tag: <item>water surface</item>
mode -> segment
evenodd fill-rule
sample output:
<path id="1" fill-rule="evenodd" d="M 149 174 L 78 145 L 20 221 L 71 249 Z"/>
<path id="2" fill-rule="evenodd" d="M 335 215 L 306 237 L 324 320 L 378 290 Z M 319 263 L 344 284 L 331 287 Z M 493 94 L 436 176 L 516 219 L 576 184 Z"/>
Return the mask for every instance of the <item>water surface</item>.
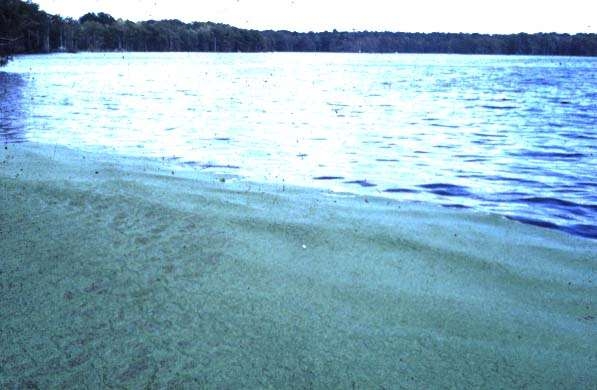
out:
<path id="1" fill-rule="evenodd" d="M 1 136 L 4 142 L 32 141 L 121 154 L 167 158 L 183 167 L 236 175 L 251 180 L 314 186 L 335 191 L 413 201 L 422 201 L 499 213 L 515 220 L 597 238 L 597 156 L 597 58 L 428 55 L 315 54 L 109 53 L 19 57 L 0 72 Z"/>

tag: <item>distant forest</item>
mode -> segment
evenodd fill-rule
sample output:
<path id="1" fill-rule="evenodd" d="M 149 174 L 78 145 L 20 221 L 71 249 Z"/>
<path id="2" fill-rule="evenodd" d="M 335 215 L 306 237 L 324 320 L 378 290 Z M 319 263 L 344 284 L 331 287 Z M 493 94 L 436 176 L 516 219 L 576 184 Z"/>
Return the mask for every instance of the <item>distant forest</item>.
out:
<path id="1" fill-rule="evenodd" d="M 90 51 L 190 51 L 247 52 L 280 51 L 318 52 L 425 53 L 558 55 L 575 56 L 597 56 L 597 34 L 578 34 L 574 35 L 550 33 L 498 35 L 451 33 L 360 32 L 317 32 L 301 33 L 286 31 L 260 31 L 237 28 L 229 25 L 209 22 L 184 23 L 178 20 L 170 20 L 134 22 L 115 18 L 105 13 L 88 13 L 77 20 L 49 14 L 40 10 L 38 4 L 17 0 L 0 0 L 0 64 L 5 63 L 12 54 Z"/>

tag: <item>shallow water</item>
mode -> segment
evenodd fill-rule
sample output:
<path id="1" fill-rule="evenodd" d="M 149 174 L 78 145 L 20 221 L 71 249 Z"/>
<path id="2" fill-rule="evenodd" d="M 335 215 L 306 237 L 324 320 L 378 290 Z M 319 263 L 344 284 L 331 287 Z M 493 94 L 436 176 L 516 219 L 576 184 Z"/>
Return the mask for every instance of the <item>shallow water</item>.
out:
<path id="1" fill-rule="evenodd" d="M 1 136 L 5 142 L 35 141 L 84 149 L 171 159 L 185 169 L 216 171 L 260 181 L 295 184 L 373 196 L 437 203 L 452 207 L 466 207 L 498 213 L 523 222 L 597 238 L 597 159 L 595 155 L 597 143 L 597 58 L 418 55 L 294 54 L 110 53 L 19 57 L 0 72 Z"/>

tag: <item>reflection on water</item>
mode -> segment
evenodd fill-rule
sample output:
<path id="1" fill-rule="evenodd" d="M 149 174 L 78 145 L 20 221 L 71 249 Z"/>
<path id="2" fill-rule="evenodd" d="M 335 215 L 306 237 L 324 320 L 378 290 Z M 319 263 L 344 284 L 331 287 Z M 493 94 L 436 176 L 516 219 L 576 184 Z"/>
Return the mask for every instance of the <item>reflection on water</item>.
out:
<path id="1" fill-rule="evenodd" d="M 105 149 L 114 153 L 166 158 L 188 169 L 221 171 L 259 181 L 282 182 L 394 199 L 434 202 L 451 207 L 466 207 L 494 212 L 535 225 L 558 228 L 580 235 L 596 238 L 597 106 L 597 58 L 418 55 L 277 54 L 149 53 L 98 53 L 21 57 L 7 66 L 3 79 L 3 106 L 2 133 L 10 143 L 26 139 L 46 143 L 56 143 L 82 149 Z"/>
<path id="2" fill-rule="evenodd" d="M 22 90 L 25 83 L 21 74 L 0 72 L 0 137 L 4 143 L 15 143 L 25 141 L 25 127 L 26 117 L 24 109 Z"/>

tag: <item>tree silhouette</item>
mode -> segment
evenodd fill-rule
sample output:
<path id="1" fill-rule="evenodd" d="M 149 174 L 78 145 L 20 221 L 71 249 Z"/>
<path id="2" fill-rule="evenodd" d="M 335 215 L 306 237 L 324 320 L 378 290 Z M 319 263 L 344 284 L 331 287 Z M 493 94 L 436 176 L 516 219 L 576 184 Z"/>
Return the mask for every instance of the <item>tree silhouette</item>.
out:
<path id="1" fill-rule="evenodd" d="M 561 55 L 574 56 L 597 56 L 597 34 L 578 34 L 574 35 L 550 33 L 498 35 L 477 34 L 378 32 L 347 32 L 333 31 L 301 33 L 286 31 L 261 31 L 242 29 L 223 24 L 208 22 L 184 23 L 178 20 L 170 20 L 135 22 L 117 19 L 106 13 L 87 13 L 77 20 L 48 14 L 40 10 L 37 4 L 20 0 L 1 0 L 0 5 L 0 65 L 6 63 L 9 56 L 20 53 L 39 53 L 51 51 L 200 51 L 246 52 L 275 51 L 331 52 L 422 53 Z"/>

